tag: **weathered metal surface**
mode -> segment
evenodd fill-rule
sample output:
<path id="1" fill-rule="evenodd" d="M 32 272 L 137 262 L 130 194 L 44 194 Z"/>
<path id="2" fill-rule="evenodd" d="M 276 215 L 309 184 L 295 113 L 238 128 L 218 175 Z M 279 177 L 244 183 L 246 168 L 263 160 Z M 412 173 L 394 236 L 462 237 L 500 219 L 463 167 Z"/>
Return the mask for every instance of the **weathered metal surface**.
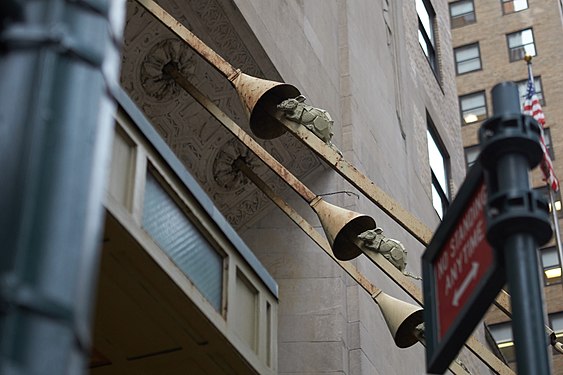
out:
<path id="1" fill-rule="evenodd" d="M 284 118 L 282 111 L 277 111 L 273 107 L 265 109 L 299 139 L 308 146 L 337 172 L 361 192 L 422 244 L 427 245 L 432 237 L 432 231 L 399 204 L 347 161 L 334 149 L 329 146 L 305 128 Z M 178 73 L 173 78 L 211 114 L 281 178 L 285 180 L 302 198 L 311 203 L 316 195 L 311 191 L 270 155 L 233 121 L 183 77 Z M 214 67 L 230 81 L 234 82 L 242 73 L 233 67 L 163 9 L 152 0 L 135 0 L 178 36 L 187 43 L 203 58 Z M 509 368 L 471 336 L 466 346 L 498 374 L 514 374 Z M 504 311 L 509 311 L 509 306 L 504 299 L 495 303 Z M 381 256 L 384 262 L 404 278 L 402 274 Z M 388 273 L 390 277 L 406 290 L 402 283 Z M 421 303 L 422 299 L 418 297 L 417 301 Z"/>
<path id="2" fill-rule="evenodd" d="M 400 225 L 409 233 L 424 245 L 428 244 L 432 236 L 432 231 L 376 185 L 366 176 L 340 155 L 338 151 L 326 144 L 318 138 L 313 136 L 307 129 L 287 119 L 281 111 L 277 111 L 273 109 L 271 113 L 283 126 L 312 150 L 333 169 L 360 191 L 371 201 L 381 209 Z"/>
<path id="3" fill-rule="evenodd" d="M 309 203 L 317 196 L 289 171 L 274 158 L 247 133 L 241 128 L 184 77 L 172 66 L 165 71 L 169 74 L 199 103 L 228 130 L 271 169 L 275 173 L 292 187 L 296 193 Z"/>
<path id="4" fill-rule="evenodd" d="M 364 251 L 364 254 L 375 264 L 389 277 L 393 280 L 410 296 L 421 305 L 423 305 L 423 298 L 421 290 L 417 287 L 399 270 L 384 258 L 382 254 L 371 251 Z M 512 370 L 491 352 L 472 336 L 467 341 L 465 346 L 480 359 L 493 371 L 498 374 L 515 374 Z M 359 238 L 354 242 L 362 250 L 364 241 Z"/>
<path id="5" fill-rule="evenodd" d="M 279 125 L 277 121 L 269 115 L 268 110 L 286 99 L 300 94 L 298 89 L 289 84 L 272 81 L 254 77 L 238 71 L 237 77 L 230 80 L 237 92 L 249 116 L 249 124 L 253 134 L 262 139 L 273 139 L 282 135 L 287 131 L 284 127 Z"/>
<path id="6" fill-rule="evenodd" d="M 250 168 L 242 159 L 238 159 L 233 166 L 237 168 L 249 179 L 296 224 L 326 253 L 336 262 L 367 292 L 371 295 L 376 294 L 379 290 L 361 273 L 349 262 L 341 261 L 336 258 L 326 238 L 321 234 L 287 203 L 279 196 L 261 179 Z"/>
<path id="7" fill-rule="evenodd" d="M 340 260 L 350 260 L 362 254 L 354 245 L 351 239 L 355 238 L 363 232 L 376 228 L 376 222 L 372 217 L 339 207 L 324 201 L 321 197 L 317 197 L 310 205 L 318 216 L 335 256 Z"/>
<path id="8" fill-rule="evenodd" d="M 253 172 L 243 160 L 239 159 L 233 165 L 237 168 L 248 178 L 275 204 L 306 234 L 351 277 L 368 293 L 375 299 L 382 291 L 374 285 L 360 272 L 350 262 L 342 261 L 336 258 L 332 251 L 328 242 L 314 227 L 301 216 L 286 202 L 279 196 L 261 179 Z M 469 373 L 454 361 L 450 366 L 450 370 L 455 374 L 465 374 Z M 416 288 L 413 284 L 411 289 L 416 290 Z M 397 274 L 401 274 L 396 268 Z"/>
<path id="9" fill-rule="evenodd" d="M 178 73 L 176 73 L 178 77 L 173 76 L 183 88 L 238 139 L 245 145 L 270 168 L 275 173 L 292 187 L 294 191 L 300 195 L 304 200 L 310 203 L 316 198 L 315 194 L 278 162 L 243 130 L 187 80 Z M 382 270 L 415 300 L 422 305 L 422 294 L 420 290 L 409 281 L 405 275 L 404 275 L 380 254 L 375 254 L 371 258 Z M 470 339 L 465 345 L 492 370 L 498 374 L 513 374 L 513 371 L 489 351 L 480 343 L 474 339 Z M 315 140 L 335 154 L 340 158 L 336 151 L 323 143 L 320 139 L 310 132 L 305 129 L 308 137 Z M 329 254 L 337 260 L 331 250 Z M 297 219 L 296 223 L 300 222 L 304 219 Z M 330 250 L 328 243 L 324 240 L 328 247 Z M 174 74 L 174 72 L 169 72 L 169 74 Z"/>

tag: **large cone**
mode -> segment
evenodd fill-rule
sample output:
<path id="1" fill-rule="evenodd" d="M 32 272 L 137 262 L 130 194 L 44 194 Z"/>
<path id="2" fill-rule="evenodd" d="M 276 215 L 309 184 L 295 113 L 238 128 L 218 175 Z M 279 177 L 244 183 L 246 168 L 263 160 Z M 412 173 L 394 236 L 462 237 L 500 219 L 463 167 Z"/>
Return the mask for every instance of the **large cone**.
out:
<path id="1" fill-rule="evenodd" d="M 419 325 L 424 322 L 423 313 L 422 308 L 400 300 L 381 292 L 380 294 L 375 297 L 375 301 L 379 306 L 385 320 L 396 344 L 400 348 L 407 348 L 419 341 L 415 334 L 415 328 Z"/>
<path id="2" fill-rule="evenodd" d="M 338 259 L 344 261 L 349 260 L 361 255 L 362 251 L 353 243 L 358 235 L 370 229 L 375 229 L 376 223 L 374 219 L 369 216 L 350 211 L 328 203 L 321 199 L 320 199 L 310 205 L 318 216 L 331 246 L 334 254 Z"/>
<path id="3" fill-rule="evenodd" d="M 285 131 L 285 127 L 267 113 L 270 111 L 277 111 L 276 106 L 286 99 L 296 97 L 300 95 L 299 90 L 292 85 L 258 78 L 245 74 L 241 72 L 231 81 L 237 91 L 250 117 L 250 126 L 251 130 L 258 138 L 265 139 L 273 139 L 282 135 Z"/>

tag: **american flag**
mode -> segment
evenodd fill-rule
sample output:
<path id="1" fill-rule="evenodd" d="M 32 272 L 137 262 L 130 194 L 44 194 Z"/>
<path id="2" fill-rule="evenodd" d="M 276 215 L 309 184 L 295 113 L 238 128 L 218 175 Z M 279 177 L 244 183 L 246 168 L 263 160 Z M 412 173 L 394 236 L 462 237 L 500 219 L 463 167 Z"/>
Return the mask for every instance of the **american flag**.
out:
<path id="1" fill-rule="evenodd" d="M 559 182 L 555 175 L 552 162 L 547 149 L 543 129 L 545 126 L 545 118 L 538 98 L 535 91 L 535 86 L 530 63 L 528 65 L 528 78 L 527 91 L 523 107 L 523 113 L 532 116 L 540 125 L 541 133 L 540 142 L 543 153 L 543 158 L 540 164 L 540 169 L 542 170 L 545 180 L 554 192 L 558 191 L 559 187 Z"/>

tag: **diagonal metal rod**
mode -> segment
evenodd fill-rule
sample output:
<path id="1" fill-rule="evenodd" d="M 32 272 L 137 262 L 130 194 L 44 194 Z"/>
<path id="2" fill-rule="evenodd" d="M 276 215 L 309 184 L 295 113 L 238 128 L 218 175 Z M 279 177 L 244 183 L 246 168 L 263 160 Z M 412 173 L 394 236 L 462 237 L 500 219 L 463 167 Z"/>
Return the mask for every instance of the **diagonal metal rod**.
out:
<path id="1" fill-rule="evenodd" d="M 274 203 L 315 242 L 318 246 L 347 272 L 365 291 L 371 295 L 377 294 L 380 290 L 375 286 L 349 262 L 345 261 L 341 261 L 335 257 L 328 242 L 325 237 L 318 232 L 313 226 L 302 217 L 287 203 L 279 196 L 258 176 L 254 172 L 241 157 L 234 161 L 233 166 L 240 171 L 250 180 Z"/>
<path id="2" fill-rule="evenodd" d="M 359 190 L 370 200 L 420 242 L 426 246 L 432 237 L 432 231 L 400 205 L 334 150 L 308 132 L 302 127 L 285 119 L 278 111 L 269 114 L 274 117 L 302 142 L 306 145 L 337 172 Z M 152 0 L 135 0 L 173 33 L 189 45 L 198 54 L 232 83 L 240 72 L 204 43 L 178 21 Z M 511 318 L 510 297 L 505 291 L 501 291 L 494 303 L 503 312 Z M 302 190 L 296 192 L 307 195 L 306 201 L 310 203 L 315 197 L 312 192 Z M 546 325 L 546 332 L 552 335 L 553 331 Z M 204 106 L 211 113 L 210 109 Z"/>
<path id="3" fill-rule="evenodd" d="M 336 151 L 325 144 L 319 139 L 306 132 L 296 124 L 287 120 L 279 113 L 273 112 L 269 114 L 276 119 L 295 135 L 332 168 L 359 190 L 370 200 L 414 237 L 424 245 L 428 244 L 432 236 L 432 231 L 358 170 L 349 162 L 343 159 Z M 185 42 L 197 53 L 231 82 L 238 76 L 239 72 L 213 50 L 206 45 L 189 30 L 152 0 L 135 0 L 173 33 Z"/>
<path id="4" fill-rule="evenodd" d="M 308 222 L 293 209 L 283 198 L 278 195 L 258 176 L 251 169 L 242 158 L 238 158 L 233 162 L 233 167 L 239 170 L 249 179 L 275 204 L 307 235 L 329 256 L 372 297 L 377 304 L 376 296 L 383 291 L 374 285 L 354 266 L 349 262 L 345 261 L 341 261 L 335 257 L 327 240 Z M 469 374 L 461 365 L 454 361 L 449 366 L 451 371 L 455 374 Z M 380 253 L 379 256 L 374 259 L 375 263 L 381 268 L 388 268 L 389 263 Z M 424 340 L 418 340 L 425 346 Z M 391 269 L 397 270 L 391 265 Z"/>
<path id="5" fill-rule="evenodd" d="M 259 158 L 275 173 L 281 178 L 297 193 L 310 204 L 317 196 L 255 141 L 242 129 L 184 77 L 170 64 L 166 69 L 166 73 L 178 78 L 177 82 L 183 88 L 201 105 L 228 130 L 252 152 Z M 412 284 L 406 280 L 406 276 L 392 266 L 378 253 L 370 257 L 390 278 L 422 306 L 423 305 L 421 291 Z M 493 371 L 498 374 L 514 374 L 512 370 L 489 351 L 478 341 L 472 335 L 466 342 L 467 348 L 472 352 Z"/>
<path id="6" fill-rule="evenodd" d="M 358 170 L 349 162 L 344 159 L 333 149 L 316 137 L 303 127 L 284 118 L 279 111 L 272 111 L 270 115 L 278 120 L 290 132 L 306 145 L 337 172 L 348 181 L 421 243 L 427 246 L 432 236 L 432 231 L 406 210 Z M 206 45 L 189 30 L 152 0 L 135 0 L 178 37 L 184 41 L 211 65 L 232 82 L 234 77 L 238 76 L 238 71 L 213 50 Z M 220 111 L 216 111 L 202 103 L 209 102 L 199 91 L 190 89 L 191 84 L 172 66 L 168 66 L 168 73 L 187 91 L 196 98 L 212 115 L 231 120 Z M 494 303 L 504 313 L 511 317 L 510 296 L 502 290 Z M 239 128 L 230 131 L 240 139 L 247 137 L 248 142 L 242 141 L 251 149 L 251 138 Z M 296 191 L 309 203 L 316 197 L 307 188 Z M 288 173 L 287 178 L 299 183 L 301 182 Z M 279 176 L 279 166 L 270 166 Z M 256 155 L 261 158 L 261 151 Z M 228 124 L 222 123 L 228 128 Z M 295 184 L 289 184 L 294 188 Z M 212 113 L 212 109 L 216 114 Z"/>
<path id="7" fill-rule="evenodd" d="M 168 64 L 163 68 L 164 73 L 170 76 L 214 117 L 259 158 L 275 173 L 281 178 L 286 181 L 293 190 L 301 197 L 310 204 L 317 196 L 295 176 L 274 158 L 247 133 L 241 128 L 184 77 L 173 64 Z"/>

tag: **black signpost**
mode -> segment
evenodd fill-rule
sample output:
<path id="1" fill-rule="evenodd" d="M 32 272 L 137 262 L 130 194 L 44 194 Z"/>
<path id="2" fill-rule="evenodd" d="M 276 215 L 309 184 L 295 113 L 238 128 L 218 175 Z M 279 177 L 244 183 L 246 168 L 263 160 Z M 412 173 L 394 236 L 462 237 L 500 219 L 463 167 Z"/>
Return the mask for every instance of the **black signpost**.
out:
<path id="1" fill-rule="evenodd" d="M 521 114 L 517 89 L 514 83 L 505 82 L 495 86 L 492 91 L 494 116 L 483 123 L 479 133 L 481 145 L 481 155 L 464 182 L 422 258 L 424 298 L 425 330 L 427 345 L 427 372 L 432 373 L 443 373 L 447 368 L 484 314 L 507 279 L 510 291 L 518 373 L 524 375 L 549 374 L 542 291 L 538 274 L 537 247 L 549 241 L 551 234 L 547 202 L 529 187 L 529 170 L 538 164 L 543 154 L 539 142 L 540 128 L 533 118 Z"/>
<path id="2" fill-rule="evenodd" d="M 490 218 L 488 233 L 488 239 L 493 246 L 503 252 L 506 262 L 508 284 L 510 288 L 514 336 L 518 373 L 522 375 L 550 375 L 550 366 L 548 358 L 543 305 L 543 292 L 538 271 L 537 248 L 551 239 L 552 231 L 549 219 L 547 202 L 538 194 L 530 189 L 529 169 L 537 166 L 544 154 L 539 142 L 541 129 L 536 121 L 531 117 L 520 114 L 518 91 L 514 83 L 500 83 L 493 88 L 494 117 L 484 123 L 479 133 L 482 148 L 481 161 L 487 172 L 487 186 L 490 192 L 488 203 Z"/>

